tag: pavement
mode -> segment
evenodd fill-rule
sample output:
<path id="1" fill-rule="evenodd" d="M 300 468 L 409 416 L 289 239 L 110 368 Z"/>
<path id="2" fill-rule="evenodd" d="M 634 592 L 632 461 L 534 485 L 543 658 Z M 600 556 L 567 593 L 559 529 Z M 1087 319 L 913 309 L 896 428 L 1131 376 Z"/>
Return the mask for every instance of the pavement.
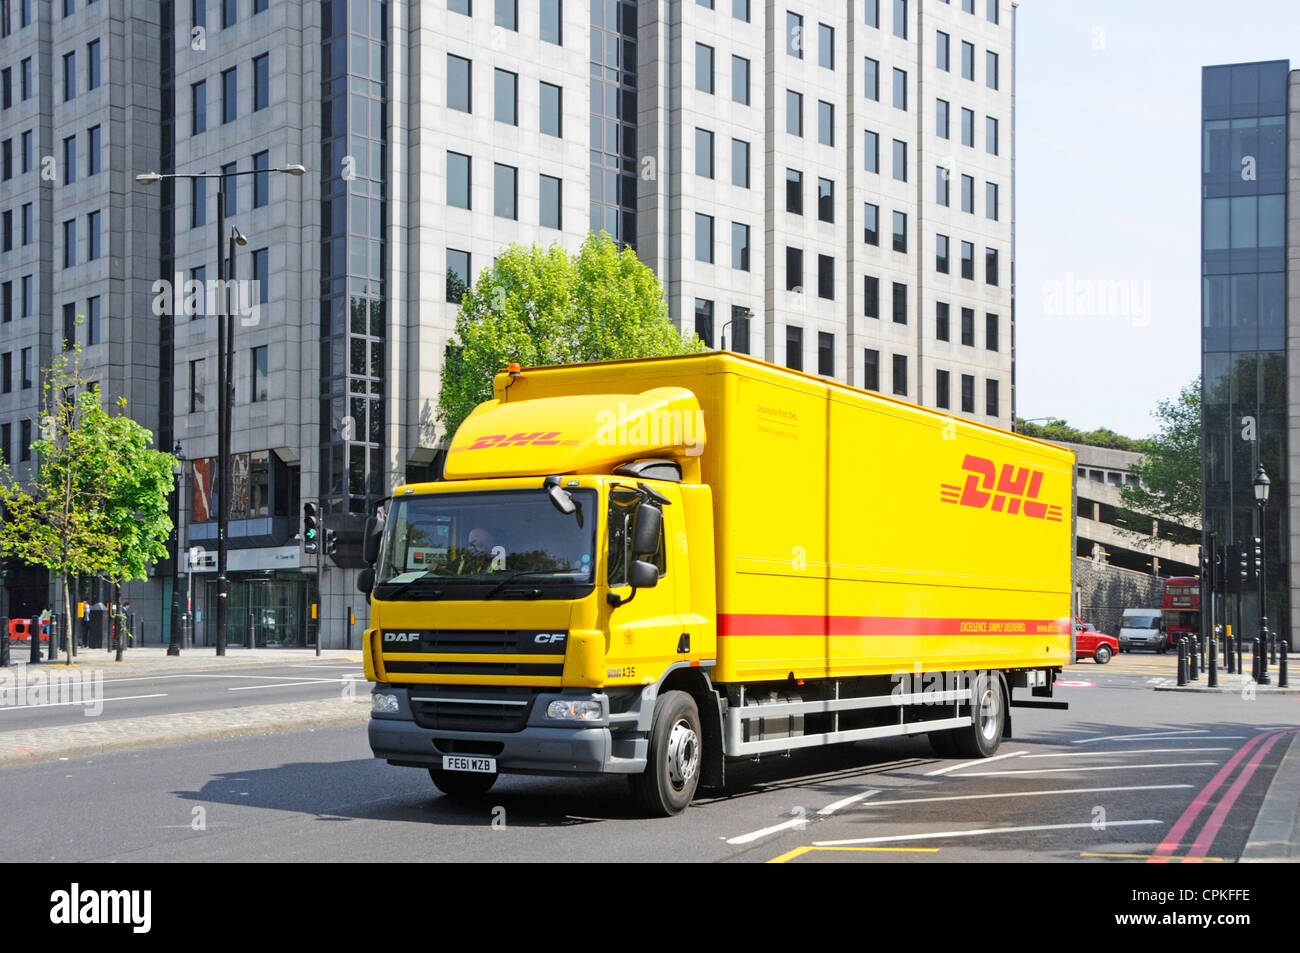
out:
<path id="1" fill-rule="evenodd" d="M 77 724 L 0 733 L 0 766 L 73 758 L 137 748 L 366 722 L 370 711 L 368 691 L 354 679 L 342 680 L 339 698 L 132 718 L 92 718 Z M 61 691 L 95 692 L 108 680 L 145 676 L 188 673 L 291 664 L 317 664 L 336 672 L 348 667 L 362 668 L 360 650 L 323 649 L 318 657 L 313 649 L 228 649 L 225 656 L 216 656 L 215 647 L 184 649 L 179 656 L 169 657 L 162 645 L 126 649 L 123 662 L 114 661 L 115 653 L 100 649 L 80 649 L 71 667 L 60 662 L 24 666 L 30 648 L 13 643 L 10 669 L 0 669 L 0 688 L 21 679 L 29 686 L 37 683 L 52 697 Z"/>
<path id="2" fill-rule="evenodd" d="M 1300 734 L 1292 737 L 1289 747 L 1272 780 L 1240 860 L 1244 863 L 1275 862 L 1300 862 Z"/>

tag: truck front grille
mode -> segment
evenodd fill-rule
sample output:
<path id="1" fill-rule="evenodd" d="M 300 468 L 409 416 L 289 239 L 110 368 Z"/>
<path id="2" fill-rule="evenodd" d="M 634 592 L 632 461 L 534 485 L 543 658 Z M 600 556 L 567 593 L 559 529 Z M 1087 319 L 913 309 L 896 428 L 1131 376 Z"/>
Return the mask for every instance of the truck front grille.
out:
<path id="1" fill-rule="evenodd" d="M 410 705 L 414 721 L 422 728 L 436 730 L 490 732 L 515 732 L 523 729 L 531 712 L 538 689 L 507 687 L 493 687 L 488 694 L 479 689 L 474 696 L 442 686 L 429 686 L 428 690 L 413 690 L 410 697 Z"/>
<path id="2" fill-rule="evenodd" d="M 555 679 L 562 677 L 567 633 L 562 631 L 516 630 L 384 630 L 382 637 L 384 670 L 398 682 L 403 675 L 444 676 L 502 676 L 546 679 L 553 688 Z M 492 656 L 517 656 L 495 662 Z M 467 659 L 462 656 L 483 656 L 479 658 Z"/>

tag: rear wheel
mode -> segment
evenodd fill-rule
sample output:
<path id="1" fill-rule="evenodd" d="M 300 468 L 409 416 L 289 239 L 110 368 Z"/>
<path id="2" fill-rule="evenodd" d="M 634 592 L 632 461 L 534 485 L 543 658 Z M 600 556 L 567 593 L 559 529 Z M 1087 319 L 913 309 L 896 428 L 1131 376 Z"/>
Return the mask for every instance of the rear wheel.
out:
<path id="1" fill-rule="evenodd" d="M 973 703 L 972 707 L 973 725 L 955 730 L 954 735 L 956 755 L 967 758 L 984 758 L 992 756 L 998 749 L 1005 724 L 1006 710 L 1000 680 L 990 672 L 980 672 L 976 678 L 972 695 Z"/>
<path id="2" fill-rule="evenodd" d="M 681 813 L 690 803 L 698 786 L 700 774 L 702 729 L 696 702 L 687 692 L 669 691 L 656 698 L 646 769 L 642 774 L 629 776 L 630 787 L 637 802 L 647 812 L 654 816 L 669 816 Z"/>
<path id="3" fill-rule="evenodd" d="M 463 772 L 447 771 L 441 768 L 429 767 L 429 774 L 436 787 L 446 795 L 454 797 L 470 797 L 484 794 L 493 786 L 498 777 L 497 773 Z"/>
<path id="4" fill-rule="evenodd" d="M 1097 647 L 1094 654 L 1094 661 L 1098 664 L 1105 664 L 1111 659 L 1111 650 L 1108 645 L 1102 644 Z"/>

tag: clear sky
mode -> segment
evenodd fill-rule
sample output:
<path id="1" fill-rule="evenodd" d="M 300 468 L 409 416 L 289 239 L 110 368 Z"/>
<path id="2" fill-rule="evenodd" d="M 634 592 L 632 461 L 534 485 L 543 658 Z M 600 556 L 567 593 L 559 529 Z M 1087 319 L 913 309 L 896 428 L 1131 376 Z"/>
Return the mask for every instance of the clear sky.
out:
<path id="1" fill-rule="evenodd" d="M 1199 374 L 1200 72 L 1203 65 L 1289 58 L 1300 69 L 1300 2 L 1285 0 L 1022 0 L 1017 13 L 1016 80 L 1016 333 L 1017 415 L 1023 418 L 1058 416 L 1085 430 L 1102 426 L 1141 437 L 1159 428 L 1151 414 L 1159 400 L 1173 397 Z"/>

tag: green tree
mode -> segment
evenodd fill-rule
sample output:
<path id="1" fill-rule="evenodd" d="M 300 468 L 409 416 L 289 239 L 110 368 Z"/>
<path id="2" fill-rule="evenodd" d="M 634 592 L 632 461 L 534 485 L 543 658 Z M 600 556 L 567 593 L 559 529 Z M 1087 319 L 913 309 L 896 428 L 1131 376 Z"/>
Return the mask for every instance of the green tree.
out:
<path id="1" fill-rule="evenodd" d="M 1153 415 L 1161 422 L 1160 431 L 1145 442 L 1142 459 L 1130 469 L 1138 479 L 1125 485 L 1121 494 L 1122 503 L 1130 511 L 1184 524 L 1198 522 L 1202 506 L 1201 451 L 1202 443 L 1201 382 L 1198 377 L 1182 389 L 1177 399 L 1161 401 Z"/>
<path id="2" fill-rule="evenodd" d="M 670 321 L 663 289 L 654 273 L 627 248 L 620 250 L 606 233 L 590 235 L 576 256 L 556 244 L 546 249 L 513 245 L 502 252 L 491 269 L 483 272 L 472 287 L 463 291 L 455 336 L 448 349 L 442 379 L 438 418 L 450 435 L 476 406 L 493 397 L 492 378 L 512 361 L 531 366 L 673 355 L 708 350 L 700 340 L 684 340 Z"/>
<path id="3" fill-rule="evenodd" d="M 1127 437 L 1104 427 L 1091 431 L 1082 431 L 1068 424 L 1065 420 L 1057 418 L 1049 418 L 1041 424 L 1016 418 L 1015 432 L 1029 436 L 1051 441 L 1066 442 L 1134 452 L 1145 452 L 1146 442 Z"/>
<path id="4" fill-rule="evenodd" d="M 6 518 L 0 525 L 0 554 L 45 567 L 59 578 L 65 609 L 71 605 L 70 578 L 76 575 L 99 575 L 117 583 L 147 577 L 147 565 L 166 556 L 166 541 L 172 529 L 167 503 L 172 487 L 171 456 L 149 448 L 151 433 L 122 412 L 126 401 L 119 400 L 116 414 L 104 410 L 98 390 L 87 390 L 79 368 L 79 350 L 73 350 L 71 360 L 62 354 L 45 374 L 41 438 L 31 444 L 37 463 L 26 486 L 4 466 L 0 495 Z M 71 661 L 71 612 L 64 611 L 63 632 Z"/>

